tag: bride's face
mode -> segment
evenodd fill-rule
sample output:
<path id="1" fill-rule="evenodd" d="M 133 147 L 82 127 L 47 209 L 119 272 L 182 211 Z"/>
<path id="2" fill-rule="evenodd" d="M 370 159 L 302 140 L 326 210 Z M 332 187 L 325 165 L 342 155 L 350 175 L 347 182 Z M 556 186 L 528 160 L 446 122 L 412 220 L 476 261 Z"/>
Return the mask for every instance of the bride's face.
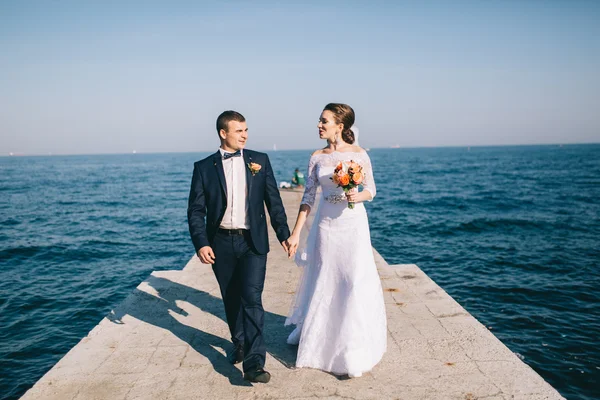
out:
<path id="1" fill-rule="evenodd" d="M 330 110 L 326 110 L 321 113 L 317 127 L 319 131 L 319 135 L 321 139 L 330 140 L 334 141 L 341 132 L 344 124 L 336 124 L 334 119 L 334 115 Z"/>

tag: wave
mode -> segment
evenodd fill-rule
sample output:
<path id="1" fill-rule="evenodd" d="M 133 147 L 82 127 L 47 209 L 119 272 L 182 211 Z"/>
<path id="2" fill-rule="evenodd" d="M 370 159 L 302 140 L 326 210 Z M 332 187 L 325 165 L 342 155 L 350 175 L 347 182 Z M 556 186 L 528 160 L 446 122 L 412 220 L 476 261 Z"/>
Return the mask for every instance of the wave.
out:
<path id="1" fill-rule="evenodd" d="M 0 259 L 9 260 L 13 258 L 24 257 L 28 258 L 33 257 L 39 254 L 45 253 L 52 250 L 53 248 L 57 250 L 62 250 L 66 249 L 66 246 L 37 246 L 34 245 L 30 246 L 19 246 L 15 247 L 7 248 L 0 250 Z"/>
<path id="2" fill-rule="evenodd" d="M 21 224 L 21 221 L 18 220 L 14 218 L 9 217 L 1 222 L 0 221 L 0 225 L 5 226 L 15 226 Z"/>
<path id="3" fill-rule="evenodd" d="M 495 230 L 499 228 L 503 229 L 515 227 L 533 229 L 542 229 L 548 226 L 547 222 L 515 218 L 491 218 L 481 217 L 483 218 L 478 218 L 465 222 L 460 223 L 455 229 L 470 232 L 482 232 L 486 230 Z"/>
<path id="4" fill-rule="evenodd" d="M 62 244 L 22 246 L 11 247 L 0 250 L 0 260 L 13 261 L 12 265 L 20 265 L 20 260 L 27 259 L 34 261 L 43 260 L 45 264 L 56 262 L 62 262 L 81 261 L 93 259 L 102 259 L 114 257 L 117 255 L 114 251 L 114 246 L 124 247 L 133 246 L 133 243 L 111 241 L 95 240 L 91 240 L 82 243 L 75 246 Z"/>

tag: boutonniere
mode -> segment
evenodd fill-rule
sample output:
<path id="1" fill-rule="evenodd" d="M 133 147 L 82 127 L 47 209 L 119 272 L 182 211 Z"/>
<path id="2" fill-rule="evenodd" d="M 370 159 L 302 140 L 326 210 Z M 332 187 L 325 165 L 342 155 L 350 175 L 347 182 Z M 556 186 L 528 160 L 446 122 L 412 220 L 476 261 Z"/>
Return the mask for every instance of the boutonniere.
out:
<path id="1" fill-rule="evenodd" d="M 261 170 L 262 166 L 259 164 L 252 162 L 251 162 L 247 164 L 253 176 L 255 175 Z"/>

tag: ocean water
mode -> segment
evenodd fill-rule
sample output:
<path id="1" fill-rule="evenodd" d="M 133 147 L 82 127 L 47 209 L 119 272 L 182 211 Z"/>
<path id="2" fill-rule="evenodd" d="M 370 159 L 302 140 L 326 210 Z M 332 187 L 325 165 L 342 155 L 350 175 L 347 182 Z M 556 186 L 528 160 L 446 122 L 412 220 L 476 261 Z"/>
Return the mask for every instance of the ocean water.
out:
<path id="1" fill-rule="evenodd" d="M 378 195 L 368 206 L 373 245 L 390 264 L 415 263 L 568 399 L 600 399 L 600 145 L 567 145 L 414 149 L 371 149 Z M 194 252 L 187 233 L 186 207 L 193 162 L 207 154 L 150 154 L 0 158 L 0 399 L 17 399 L 154 270 L 182 268 Z M 289 180 L 295 167 L 305 169 L 310 151 L 271 151 L 270 156 L 278 181 Z"/>

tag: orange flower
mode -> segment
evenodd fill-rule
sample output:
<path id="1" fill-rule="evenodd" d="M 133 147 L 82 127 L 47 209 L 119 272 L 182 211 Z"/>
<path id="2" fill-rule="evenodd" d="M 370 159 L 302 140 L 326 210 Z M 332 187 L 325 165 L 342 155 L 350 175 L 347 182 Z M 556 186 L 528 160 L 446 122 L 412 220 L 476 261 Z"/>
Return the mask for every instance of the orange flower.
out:
<path id="1" fill-rule="evenodd" d="M 358 172 L 362 169 L 359 164 L 351 160 L 350 165 L 349 163 L 348 171 L 353 174 Z"/>
<path id="2" fill-rule="evenodd" d="M 339 177 L 339 184 L 343 186 L 345 186 L 349 184 L 350 182 L 350 176 L 347 174 L 345 174 Z"/>
<path id="3" fill-rule="evenodd" d="M 336 173 L 340 171 L 341 169 L 342 171 L 343 166 L 342 162 L 339 162 L 336 167 L 334 171 Z"/>
<path id="4" fill-rule="evenodd" d="M 251 162 L 247 164 L 253 176 L 255 175 L 260 171 L 262 167 L 260 164 L 252 162 Z"/>
<path id="5" fill-rule="evenodd" d="M 336 185 L 339 184 L 339 178 L 337 174 L 334 174 L 332 178 L 333 181 Z"/>
<path id="6" fill-rule="evenodd" d="M 362 172 L 357 172 L 353 174 L 352 179 L 353 183 L 357 185 L 361 184 L 364 178 Z"/>

